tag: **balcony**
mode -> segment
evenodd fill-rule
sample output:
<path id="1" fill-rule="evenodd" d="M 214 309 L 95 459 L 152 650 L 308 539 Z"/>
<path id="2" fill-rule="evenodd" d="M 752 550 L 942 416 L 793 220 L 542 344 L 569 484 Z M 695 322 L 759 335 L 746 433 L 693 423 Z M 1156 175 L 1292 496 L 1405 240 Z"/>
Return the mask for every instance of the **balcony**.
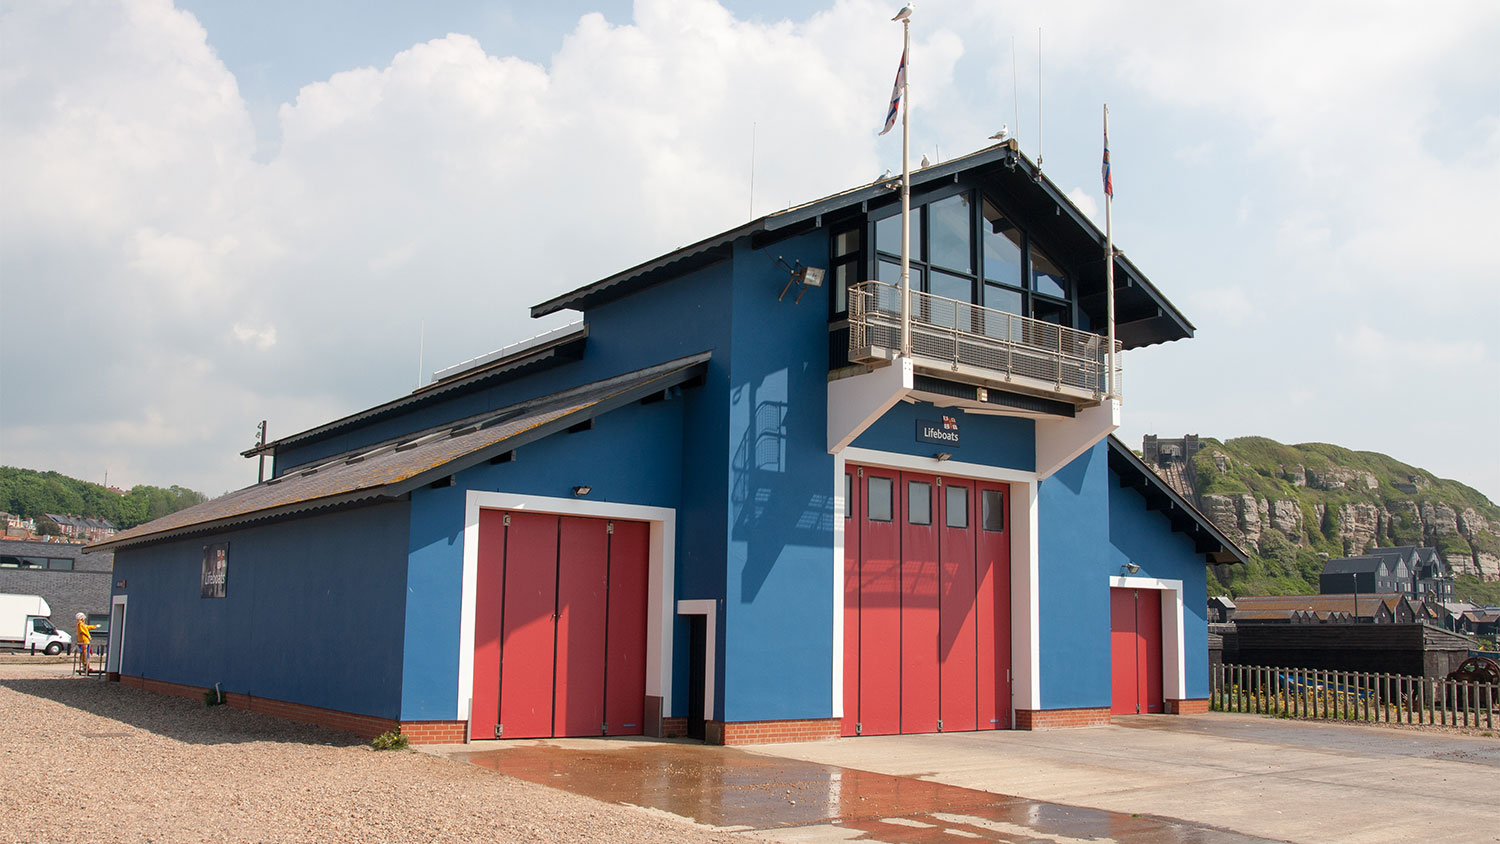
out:
<path id="1" fill-rule="evenodd" d="M 918 372 L 988 388 L 1064 401 L 1079 407 L 1097 405 L 1108 395 L 1106 339 L 1096 334 L 948 298 L 911 291 L 911 326 L 912 364 Z M 901 295 L 898 287 L 871 280 L 850 287 L 849 296 L 849 361 L 867 363 L 895 360 L 901 348 Z M 1117 399 L 1121 394 L 1120 344 L 1117 340 L 1113 394 Z"/>

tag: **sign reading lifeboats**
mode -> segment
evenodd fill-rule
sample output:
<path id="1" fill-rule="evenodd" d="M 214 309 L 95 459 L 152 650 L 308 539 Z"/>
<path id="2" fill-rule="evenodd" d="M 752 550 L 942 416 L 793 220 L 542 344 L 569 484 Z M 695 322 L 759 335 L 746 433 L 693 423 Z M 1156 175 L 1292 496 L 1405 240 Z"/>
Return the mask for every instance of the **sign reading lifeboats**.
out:
<path id="1" fill-rule="evenodd" d="M 959 425 L 956 417 L 944 415 L 940 421 L 928 420 L 917 420 L 916 425 L 916 440 L 919 442 L 956 447 L 960 445 L 960 438 Z"/>
<path id="2" fill-rule="evenodd" d="M 227 564 L 228 543 L 217 543 L 204 546 L 202 564 L 201 598 L 226 598 Z"/>

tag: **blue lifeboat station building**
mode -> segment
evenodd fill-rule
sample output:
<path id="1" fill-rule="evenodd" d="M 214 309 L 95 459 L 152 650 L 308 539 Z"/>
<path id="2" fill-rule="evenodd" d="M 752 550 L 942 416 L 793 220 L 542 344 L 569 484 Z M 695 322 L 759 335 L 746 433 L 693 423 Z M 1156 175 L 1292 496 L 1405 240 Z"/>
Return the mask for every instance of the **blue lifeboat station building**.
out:
<path id="1" fill-rule="evenodd" d="M 230 704 L 371 735 L 399 727 L 417 742 L 646 734 L 733 744 L 881 734 L 1035 728 L 1106 723 L 1113 713 L 1205 711 L 1208 695 L 1205 563 L 1244 562 L 1244 554 L 1110 435 L 1120 423 L 1123 364 L 1109 377 L 1104 236 L 1011 141 L 913 173 L 908 353 L 903 354 L 899 191 L 884 180 L 763 217 L 532 307 L 532 316 L 578 311 L 582 320 L 447 370 L 410 394 L 247 451 L 275 459 L 268 480 L 96 543 L 115 552 L 111 675 L 147 690 L 196 696 L 217 686 Z M 1127 258 L 1114 256 L 1117 343 L 1124 350 L 1190 338 L 1194 327 Z"/>

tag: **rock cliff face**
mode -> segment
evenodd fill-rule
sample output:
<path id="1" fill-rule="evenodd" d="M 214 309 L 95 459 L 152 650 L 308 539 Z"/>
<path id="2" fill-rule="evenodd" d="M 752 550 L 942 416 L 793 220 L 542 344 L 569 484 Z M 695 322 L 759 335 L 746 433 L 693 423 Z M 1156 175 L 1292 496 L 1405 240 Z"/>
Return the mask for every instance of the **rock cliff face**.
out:
<path id="1" fill-rule="evenodd" d="M 1157 468 L 1183 495 L 1194 498 L 1205 515 L 1253 556 L 1280 554 L 1282 573 L 1304 579 L 1318 566 L 1302 564 L 1300 572 L 1292 572 L 1292 558 L 1314 560 L 1318 557 L 1356 555 L 1374 547 L 1417 544 L 1436 547 L 1456 572 L 1500 582 L 1500 509 L 1470 488 L 1372 452 L 1355 452 L 1326 444 L 1285 445 L 1261 438 L 1240 438 L 1220 443 L 1203 437 L 1201 451 L 1188 461 Z M 1273 532 L 1286 542 L 1270 540 Z"/>

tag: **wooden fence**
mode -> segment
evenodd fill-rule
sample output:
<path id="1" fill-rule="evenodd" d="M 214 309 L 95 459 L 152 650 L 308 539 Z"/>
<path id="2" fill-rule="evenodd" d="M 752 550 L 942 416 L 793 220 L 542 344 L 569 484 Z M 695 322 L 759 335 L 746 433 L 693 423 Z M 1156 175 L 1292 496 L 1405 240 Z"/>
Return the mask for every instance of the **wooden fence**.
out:
<path id="1" fill-rule="evenodd" d="M 1493 684 L 1377 673 L 1222 664 L 1211 666 L 1211 708 L 1215 711 L 1256 713 L 1288 717 L 1333 719 L 1389 723 L 1429 724 L 1493 729 L 1500 698 L 1500 687 Z"/>

